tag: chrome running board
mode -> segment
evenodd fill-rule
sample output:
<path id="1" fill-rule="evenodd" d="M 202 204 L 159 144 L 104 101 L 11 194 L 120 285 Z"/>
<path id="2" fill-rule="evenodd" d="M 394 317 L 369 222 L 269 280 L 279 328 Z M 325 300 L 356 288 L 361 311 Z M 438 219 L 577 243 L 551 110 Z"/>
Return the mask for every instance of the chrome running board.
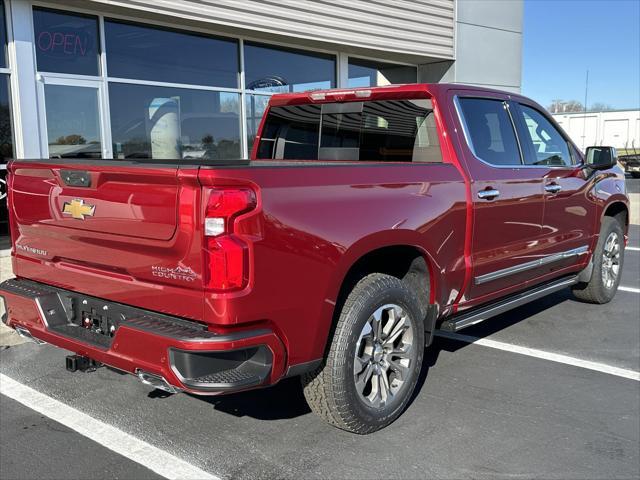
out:
<path id="1" fill-rule="evenodd" d="M 495 316 L 533 301 L 577 283 L 578 281 L 578 276 L 572 276 L 556 280 L 550 283 L 543 284 L 522 292 L 507 297 L 490 304 L 476 308 L 471 311 L 462 313 L 446 320 L 441 324 L 440 329 L 446 331 L 455 332 L 467 327 L 474 325 Z"/>

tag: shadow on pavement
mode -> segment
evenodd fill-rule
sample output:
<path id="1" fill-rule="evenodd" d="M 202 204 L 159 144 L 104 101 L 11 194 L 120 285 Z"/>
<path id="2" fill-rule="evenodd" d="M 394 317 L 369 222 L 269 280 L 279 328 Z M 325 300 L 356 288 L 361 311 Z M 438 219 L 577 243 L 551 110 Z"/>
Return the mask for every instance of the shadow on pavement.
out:
<path id="1" fill-rule="evenodd" d="M 192 397 L 210 404 L 217 410 L 238 417 L 247 416 L 261 420 L 275 420 L 290 419 L 309 414 L 310 410 L 305 400 L 299 378 L 286 379 L 271 387 L 233 394 L 207 397 L 193 395 Z M 572 301 L 572 295 L 570 289 L 566 289 L 496 317 L 482 325 L 481 330 L 477 327 L 466 329 L 464 333 L 482 337 L 490 335 L 526 319 L 549 308 L 566 301 Z M 409 408 L 422 389 L 431 368 L 436 364 L 441 351 L 454 352 L 470 344 L 436 337 L 432 345 L 426 349 L 422 371 L 419 377 L 416 389 L 409 404 Z"/>
<path id="2" fill-rule="evenodd" d="M 261 420 L 278 420 L 294 418 L 311 413 L 304 397 L 299 378 L 288 378 L 271 387 L 221 396 L 191 396 L 201 401 L 209 403 L 217 410 L 238 417 L 247 416 Z"/>

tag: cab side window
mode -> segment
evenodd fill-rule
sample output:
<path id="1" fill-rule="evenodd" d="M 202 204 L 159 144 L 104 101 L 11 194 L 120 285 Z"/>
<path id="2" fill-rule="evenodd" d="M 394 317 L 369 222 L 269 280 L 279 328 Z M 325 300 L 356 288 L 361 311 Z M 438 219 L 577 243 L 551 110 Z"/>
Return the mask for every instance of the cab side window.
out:
<path id="1" fill-rule="evenodd" d="M 556 128 L 543 114 L 528 106 L 520 104 L 519 106 L 526 130 L 522 134 L 523 149 L 525 152 L 525 164 L 531 165 L 550 166 L 569 166 L 573 164 L 568 143 Z"/>
<path id="2" fill-rule="evenodd" d="M 459 98 L 459 104 L 461 108 L 461 113 L 464 118 L 465 128 L 471 148 L 476 157 L 491 165 L 502 166 L 521 166 L 521 157 L 512 123 L 503 101 L 494 99 L 476 98 Z"/>

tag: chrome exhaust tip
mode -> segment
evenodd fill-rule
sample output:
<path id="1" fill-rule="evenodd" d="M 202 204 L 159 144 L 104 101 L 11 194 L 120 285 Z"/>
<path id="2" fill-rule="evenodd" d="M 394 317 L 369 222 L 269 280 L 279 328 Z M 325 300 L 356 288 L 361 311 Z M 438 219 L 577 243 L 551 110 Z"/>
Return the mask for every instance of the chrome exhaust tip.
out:
<path id="1" fill-rule="evenodd" d="M 27 328 L 21 326 L 17 326 L 13 328 L 18 334 L 20 336 L 23 338 L 39 345 L 40 345 L 47 343 L 33 336 L 32 335 Z"/>
<path id="2" fill-rule="evenodd" d="M 164 377 L 144 371 L 140 369 L 136 369 L 136 374 L 142 383 L 153 387 L 157 389 L 162 390 L 174 394 L 180 392 L 180 389 L 170 384 Z"/>

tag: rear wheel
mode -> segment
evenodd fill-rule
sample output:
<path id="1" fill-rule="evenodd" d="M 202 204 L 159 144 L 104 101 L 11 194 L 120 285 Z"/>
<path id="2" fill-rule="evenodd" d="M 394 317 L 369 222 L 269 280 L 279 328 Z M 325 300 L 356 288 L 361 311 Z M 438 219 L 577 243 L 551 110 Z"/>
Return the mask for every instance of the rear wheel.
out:
<path id="1" fill-rule="evenodd" d="M 602 223 L 600 235 L 592 258 L 593 266 L 591 277 L 588 282 L 578 284 L 573 288 L 573 292 L 576 297 L 587 302 L 600 304 L 609 302 L 614 297 L 619 284 L 624 258 L 624 235 L 621 223 L 612 217 L 605 217 Z"/>
<path id="2" fill-rule="evenodd" d="M 325 363 L 320 369 L 302 378 L 305 396 L 312 410 L 336 427 L 359 434 L 371 433 L 388 425 L 398 417 L 406 407 L 416 386 L 423 359 L 425 337 L 420 305 L 415 293 L 401 279 L 383 274 L 371 274 L 362 279 L 354 288 L 345 301 Z"/>

